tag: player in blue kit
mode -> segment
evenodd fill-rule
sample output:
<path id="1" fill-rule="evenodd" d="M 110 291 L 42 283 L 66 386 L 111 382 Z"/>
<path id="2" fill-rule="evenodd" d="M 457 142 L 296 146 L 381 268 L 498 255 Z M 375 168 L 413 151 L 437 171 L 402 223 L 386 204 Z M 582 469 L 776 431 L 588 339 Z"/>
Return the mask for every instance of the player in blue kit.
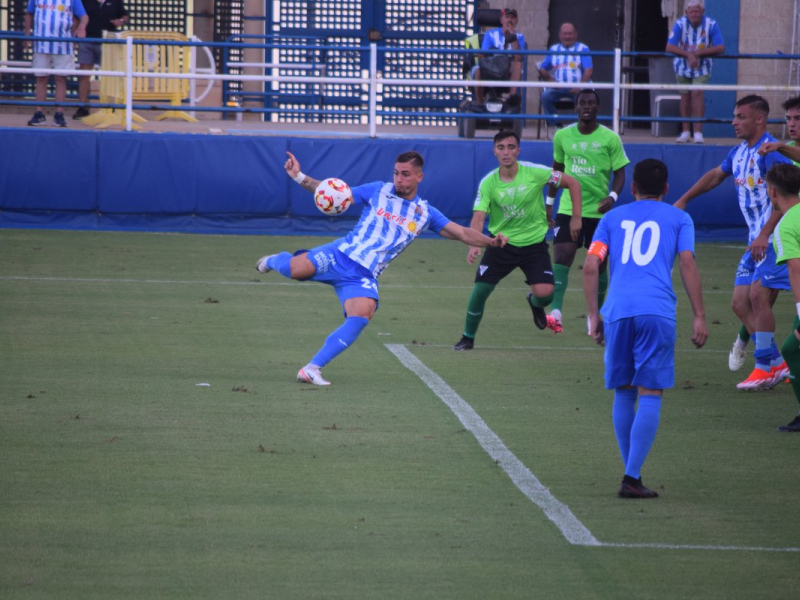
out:
<path id="1" fill-rule="evenodd" d="M 763 157 L 759 151 L 764 144 L 777 141 L 767 131 L 769 104 L 762 96 L 750 95 L 739 99 L 735 105 L 733 123 L 735 134 L 743 142 L 731 150 L 721 165 L 708 171 L 673 205 L 685 210 L 690 200 L 717 187 L 729 176 L 733 177 L 740 208 L 748 228 L 748 248 L 739 262 L 734 281 L 732 309 L 743 324 L 729 355 L 729 368 L 733 371 L 740 369 L 746 360 L 746 345 L 752 334 L 755 339 L 755 368 L 748 377 L 737 385 L 738 389 L 756 391 L 772 387 L 789 373 L 774 341 L 775 321 L 772 309 L 779 290 L 791 289 L 786 265 L 776 265 L 771 235 L 781 216 L 772 210 L 765 179 L 767 171 L 776 163 L 791 163 L 789 159 L 776 152 Z"/>
<path id="2" fill-rule="evenodd" d="M 674 348 L 676 340 L 676 297 L 672 285 L 672 268 L 677 255 L 684 285 L 693 311 L 692 341 L 698 349 L 705 344 L 708 334 L 704 311 L 700 278 L 694 258 L 694 225 L 687 213 L 661 202 L 668 189 L 666 164 L 654 159 L 645 159 L 634 167 L 632 190 L 636 202 L 613 209 L 600 220 L 586 259 L 583 284 L 593 337 L 601 345 L 605 342 L 605 386 L 614 390 L 612 419 L 625 470 L 618 496 L 625 498 L 655 498 L 659 494 L 644 486 L 641 479 L 641 469 L 655 439 L 659 423 L 663 390 L 674 386 Z M 598 308 L 599 266 L 608 257 L 610 281 L 608 294 L 601 312 Z"/>
<path id="3" fill-rule="evenodd" d="M 418 185 L 423 179 L 423 159 L 417 152 L 409 151 L 398 156 L 395 162 L 393 184 L 379 181 L 352 188 L 354 203 L 363 205 L 361 217 L 354 229 L 345 237 L 311 250 L 302 250 L 292 254 L 284 252 L 260 258 L 255 265 L 260 273 L 275 271 L 286 277 L 297 280 L 313 280 L 333 286 L 343 307 L 346 321 L 326 339 L 323 346 L 307 365 L 300 369 L 297 376 L 299 382 L 325 386 L 331 384 L 322 377 L 320 370 L 355 342 L 378 308 L 378 277 L 388 265 L 422 233 L 429 229 L 446 238 L 457 240 L 474 247 L 503 247 L 508 239 L 504 236 L 488 237 L 479 232 L 452 222 L 417 194 Z M 320 182 L 301 172 L 299 161 L 287 151 L 286 172 L 302 187 L 313 193 Z"/>

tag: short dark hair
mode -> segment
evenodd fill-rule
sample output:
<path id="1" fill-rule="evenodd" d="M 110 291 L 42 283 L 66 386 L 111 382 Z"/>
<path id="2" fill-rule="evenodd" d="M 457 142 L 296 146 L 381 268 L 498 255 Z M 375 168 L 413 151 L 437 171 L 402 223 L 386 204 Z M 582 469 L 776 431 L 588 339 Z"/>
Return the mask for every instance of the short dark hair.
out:
<path id="1" fill-rule="evenodd" d="M 410 163 L 415 166 L 421 169 L 424 165 L 424 160 L 418 152 L 414 151 L 407 151 L 397 156 L 395 163 Z"/>
<path id="2" fill-rule="evenodd" d="M 668 170 L 666 164 L 659 160 L 650 158 L 641 161 L 635 165 L 633 173 L 633 181 L 638 195 L 645 196 L 659 197 L 663 195 L 667 186 L 668 176 Z"/>
<path id="3" fill-rule="evenodd" d="M 505 129 L 498 132 L 494 137 L 493 144 L 495 145 L 501 141 L 507 138 L 512 137 L 516 140 L 517 145 L 520 145 L 520 138 L 518 134 L 512 130 Z"/>
<path id="4" fill-rule="evenodd" d="M 768 184 L 778 189 L 779 192 L 787 196 L 798 196 L 800 193 L 800 169 L 793 164 L 785 163 L 779 163 L 772 166 L 766 174 L 766 180 Z"/>
<path id="5" fill-rule="evenodd" d="M 782 108 L 787 111 L 790 109 L 800 108 L 800 97 L 795 97 L 786 100 L 782 105 Z"/>
<path id="6" fill-rule="evenodd" d="M 579 91 L 576 97 L 576 104 L 579 97 L 583 95 L 587 95 L 590 94 L 595 96 L 596 102 L 599 107 L 600 103 L 600 99 L 599 95 L 596 90 L 590 88 L 586 88 Z"/>
<path id="7" fill-rule="evenodd" d="M 769 102 L 761 96 L 755 95 L 747 95 L 736 102 L 735 106 L 738 107 L 750 105 L 752 109 L 761 112 L 766 116 L 769 114 L 770 110 Z"/>

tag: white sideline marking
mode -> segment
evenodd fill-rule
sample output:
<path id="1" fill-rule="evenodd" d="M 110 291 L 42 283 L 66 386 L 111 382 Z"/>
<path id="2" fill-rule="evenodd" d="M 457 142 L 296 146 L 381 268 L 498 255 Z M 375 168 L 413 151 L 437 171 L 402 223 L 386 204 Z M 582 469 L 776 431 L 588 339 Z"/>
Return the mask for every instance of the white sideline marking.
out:
<path id="1" fill-rule="evenodd" d="M 467 430 L 471 432 L 481 446 L 498 464 L 525 496 L 541 508 L 548 518 L 557 526 L 569 543 L 574 545 L 597 546 L 601 544 L 583 524 L 579 521 L 566 505 L 557 500 L 550 492 L 516 456 L 504 445 L 502 441 L 486 424 L 470 405 L 466 402 L 435 373 L 426 366 L 402 345 L 394 344 L 385 345 L 400 361 L 403 365 L 419 377 L 455 414 Z"/>
<path id="2" fill-rule="evenodd" d="M 568 506 L 559 501 L 517 457 L 512 453 L 469 404 L 464 400 L 439 376 L 412 354 L 403 344 L 385 344 L 386 348 L 395 355 L 403 365 L 422 380 L 451 410 L 468 431 L 472 434 L 481 446 L 498 464 L 521 492 L 540 508 L 557 527 L 570 544 L 581 546 L 626 548 L 647 548 L 673 550 L 700 550 L 766 552 L 800 552 L 800 547 L 787 547 L 783 548 L 765 547 L 697 545 L 685 544 L 600 542 L 571 511 Z"/>

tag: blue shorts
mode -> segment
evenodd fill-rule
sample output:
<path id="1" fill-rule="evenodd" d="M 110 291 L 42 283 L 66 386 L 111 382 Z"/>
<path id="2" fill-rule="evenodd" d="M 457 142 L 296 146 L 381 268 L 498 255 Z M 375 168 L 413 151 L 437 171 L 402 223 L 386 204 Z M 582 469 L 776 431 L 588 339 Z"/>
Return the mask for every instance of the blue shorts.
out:
<path id="1" fill-rule="evenodd" d="M 614 389 L 628 385 L 639 386 L 654 390 L 662 390 L 674 386 L 674 349 L 677 335 L 675 321 L 665 317 L 644 315 L 605 323 L 605 381 L 607 389 Z"/>
<path id="2" fill-rule="evenodd" d="M 374 299 L 376 303 L 376 311 L 379 298 L 378 292 L 379 288 L 377 280 L 368 269 L 352 260 L 339 250 L 338 245 L 342 242 L 338 240 L 308 251 L 308 259 L 314 264 L 316 271 L 310 280 L 327 284 L 333 286 L 342 305 L 347 299 L 364 297 Z"/>
<path id="3" fill-rule="evenodd" d="M 761 286 L 771 289 L 787 290 L 791 289 L 787 264 L 776 265 L 776 254 L 771 243 L 767 249 L 766 256 L 761 262 L 757 263 L 753 259 L 749 250 L 744 253 L 738 265 L 734 285 L 739 286 L 748 286 L 761 279 Z"/>

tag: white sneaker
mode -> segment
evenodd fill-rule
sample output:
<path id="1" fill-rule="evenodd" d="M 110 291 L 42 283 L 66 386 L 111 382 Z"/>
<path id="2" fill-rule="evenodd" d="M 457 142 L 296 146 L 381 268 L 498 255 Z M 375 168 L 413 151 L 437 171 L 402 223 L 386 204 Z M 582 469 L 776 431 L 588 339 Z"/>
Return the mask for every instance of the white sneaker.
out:
<path id="1" fill-rule="evenodd" d="M 735 342 L 729 354 L 729 369 L 732 371 L 737 371 L 742 368 L 746 361 L 747 355 L 746 348 L 740 348 Z"/>
<path id="2" fill-rule="evenodd" d="M 676 137 L 676 143 L 688 143 L 690 139 L 690 133 L 687 131 L 683 131 L 677 139 Z"/>
<path id="3" fill-rule="evenodd" d="M 320 386 L 326 386 L 331 385 L 330 382 L 325 380 L 321 375 L 319 367 L 309 364 L 299 370 L 297 377 L 297 381 L 301 383 L 308 383 Z"/>
<path id="4" fill-rule="evenodd" d="M 698 132 L 696 132 L 693 137 L 695 145 L 696 144 L 704 144 L 704 138 L 702 133 Z"/>
<path id="5" fill-rule="evenodd" d="M 256 266 L 256 270 L 262 273 L 268 273 L 272 271 L 267 265 L 268 259 L 275 255 L 269 255 L 261 258 L 257 261 Z"/>

